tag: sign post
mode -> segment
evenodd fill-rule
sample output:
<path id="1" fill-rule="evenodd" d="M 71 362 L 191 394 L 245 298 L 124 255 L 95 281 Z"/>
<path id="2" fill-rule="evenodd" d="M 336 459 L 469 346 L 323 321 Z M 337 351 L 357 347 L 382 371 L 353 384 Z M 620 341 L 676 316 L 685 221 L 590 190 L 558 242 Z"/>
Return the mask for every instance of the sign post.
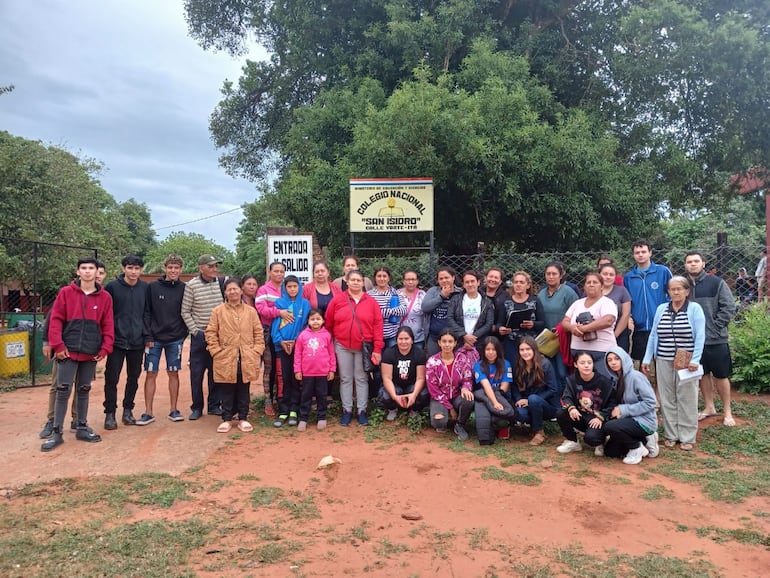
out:
<path id="1" fill-rule="evenodd" d="M 268 235 L 267 239 L 268 259 L 268 266 L 274 262 L 281 262 L 285 267 L 287 275 L 296 275 L 304 285 L 312 279 L 313 251 L 313 235 Z"/>

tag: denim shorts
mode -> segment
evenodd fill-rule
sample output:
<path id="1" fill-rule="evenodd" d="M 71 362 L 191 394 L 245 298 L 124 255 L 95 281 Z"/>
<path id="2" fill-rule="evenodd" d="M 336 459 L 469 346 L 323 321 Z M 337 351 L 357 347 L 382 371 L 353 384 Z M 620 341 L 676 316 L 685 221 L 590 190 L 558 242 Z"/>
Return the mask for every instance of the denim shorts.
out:
<path id="1" fill-rule="evenodd" d="M 150 372 L 157 372 L 159 369 L 161 352 L 165 351 L 166 364 L 167 364 L 166 370 L 170 372 L 175 372 L 181 370 L 182 364 L 182 351 L 184 339 L 167 343 L 157 342 L 153 342 L 153 347 L 145 351 L 144 370 Z"/>

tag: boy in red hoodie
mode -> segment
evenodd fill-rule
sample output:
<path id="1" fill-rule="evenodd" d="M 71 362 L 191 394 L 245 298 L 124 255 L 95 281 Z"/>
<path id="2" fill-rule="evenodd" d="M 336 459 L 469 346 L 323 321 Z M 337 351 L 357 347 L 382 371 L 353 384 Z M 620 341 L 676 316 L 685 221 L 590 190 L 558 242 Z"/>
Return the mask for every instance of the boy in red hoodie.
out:
<path id="1" fill-rule="evenodd" d="M 43 452 L 51 451 L 63 443 L 63 426 L 72 384 L 76 385 L 78 425 L 75 439 L 93 443 L 101 441 L 101 437 L 87 426 L 89 394 L 95 374 L 96 363 L 111 353 L 114 341 L 112 297 L 96 283 L 97 259 L 93 257 L 81 257 L 77 264 L 78 279 L 59 291 L 51 311 L 48 336 L 50 347 L 54 354 L 57 365 L 56 397 L 53 436 L 40 446 Z"/>

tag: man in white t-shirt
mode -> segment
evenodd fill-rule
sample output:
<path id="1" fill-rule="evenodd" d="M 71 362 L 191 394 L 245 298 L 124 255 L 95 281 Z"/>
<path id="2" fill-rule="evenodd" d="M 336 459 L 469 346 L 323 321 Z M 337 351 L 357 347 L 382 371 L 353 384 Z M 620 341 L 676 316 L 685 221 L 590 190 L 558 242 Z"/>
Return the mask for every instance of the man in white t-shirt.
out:
<path id="1" fill-rule="evenodd" d="M 757 284 L 757 301 L 761 301 L 763 297 L 763 290 L 765 285 L 767 272 L 767 252 L 764 248 L 760 253 L 761 258 L 758 264 L 755 272 L 755 276 Z"/>

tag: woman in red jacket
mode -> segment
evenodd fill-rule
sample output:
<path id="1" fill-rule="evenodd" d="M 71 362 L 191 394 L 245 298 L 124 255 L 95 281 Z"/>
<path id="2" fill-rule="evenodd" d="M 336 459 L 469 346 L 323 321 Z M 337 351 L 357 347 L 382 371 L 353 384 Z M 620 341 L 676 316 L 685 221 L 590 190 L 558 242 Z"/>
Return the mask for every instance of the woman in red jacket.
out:
<path id="1" fill-rule="evenodd" d="M 368 425 L 366 410 L 368 399 L 368 374 L 364 369 L 362 349 L 364 342 L 374 343 L 370 361 L 375 365 L 380 364 L 383 346 L 383 321 L 379 305 L 373 298 L 364 292 L 364 276 L 359 270 L 348 272 L 347 290 L 333 297 L 326 311 L 326 327 L 334 338 L 338 372 L 340 377 L 340 393 L 343 409 L 340 425 L 347 426 L 352 422 L 353 402 L 353 386 L 355 382 L 356 390 L 357 420 L 360 425 Z"/>

